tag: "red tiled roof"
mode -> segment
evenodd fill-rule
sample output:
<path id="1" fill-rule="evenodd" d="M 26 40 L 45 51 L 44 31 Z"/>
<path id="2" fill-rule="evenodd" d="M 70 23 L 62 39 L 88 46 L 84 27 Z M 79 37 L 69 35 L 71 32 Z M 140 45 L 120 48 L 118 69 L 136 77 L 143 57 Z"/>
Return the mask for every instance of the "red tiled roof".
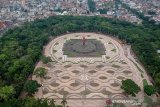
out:
<path id="1" fill-rule="evenodd" d="M 6 27 L 4 22 L 1 21 L 0 24 L 0 29 L 2 29 Z"/>

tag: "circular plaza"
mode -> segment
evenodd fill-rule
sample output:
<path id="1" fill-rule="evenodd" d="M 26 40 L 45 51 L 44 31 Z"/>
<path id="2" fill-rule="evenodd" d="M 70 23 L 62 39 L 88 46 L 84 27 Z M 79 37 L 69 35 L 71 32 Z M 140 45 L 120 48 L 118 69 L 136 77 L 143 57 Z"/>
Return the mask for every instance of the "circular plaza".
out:
<path id="1" fill-rule="evenodd" d="M 35 97 L 40 98 L 52 98 L 57 100 L 61 99 L 65 97 L 68 101 L 68 105 L 71 107 L 81 107 L 85 104 L 86 107 L 103 107 L 105 104 L 105 98 L 127 98 L 128 96 L 124 94 L 121 88 L 121 81 L 127 79 L 131 79 L 135 81 L 140 87 L 143 87 L 142 82 L 141 72 L 138 70 L 145 71 L 133 58 L 130 53 L 130 47 L 124 47 L 121 43 L 114 39 L 108 36 L 100 34 L 92 33 L 74 33 L 70 34 L 63 35 L 53 39 L 45 48 L 44 55 L 52 58 L 52 62 L 45 64 L 38 64 L 37 66 L 43 67 L 47 69 L 47 78 L 38 82 L 42 85 L 39 90 Z"/>

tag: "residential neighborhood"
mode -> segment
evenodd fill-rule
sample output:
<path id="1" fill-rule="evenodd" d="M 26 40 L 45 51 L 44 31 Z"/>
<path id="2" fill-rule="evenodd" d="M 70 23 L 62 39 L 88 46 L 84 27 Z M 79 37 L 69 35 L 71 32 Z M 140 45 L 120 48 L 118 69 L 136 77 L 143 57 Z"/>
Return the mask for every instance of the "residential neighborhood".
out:
<path id="1" fill-rule="evenodd" d="M 121 0 L 122 2 L 126 4 L 131 8 L 136 10 L 141 13 L 142 13 L 146 16 L 150 18 L 150 20 L 154 20 L 156 23 L 160 23 L 160 1 L 158 0 Z"/>
<path id="2" fill-rule="evenodd" d="M 142 23 L 142 19 L 140 19 L 137 15 L 133 13 L 129 10 L 125 8 L 122 4 L 118 2 L 118 0 L 1 0 L 0 3 L 0 32 L 1 32 L 5 29 L 9 28 L 13 26 L 18 26 L 25 22 L 28 22 L 33 21 L 36 19 L 41 19 L 56 15 L 77 15 L 94 16 L 98 15 L 99 16 L 110 18 L 116 18 L 122 20 L 128 21 L 132 23 L 140 24 Z M 131 8 L 135 9 L 139 12 L 144 13 L 144 15 L 150 18 L 150 20 L 154 20 L 156 23 L 160 23 L 160 2 L 157 0 L 153 0 L 153 2 L 152 2 L 145 0 L 120 0 L 123 3 L 127 5 Z"/>

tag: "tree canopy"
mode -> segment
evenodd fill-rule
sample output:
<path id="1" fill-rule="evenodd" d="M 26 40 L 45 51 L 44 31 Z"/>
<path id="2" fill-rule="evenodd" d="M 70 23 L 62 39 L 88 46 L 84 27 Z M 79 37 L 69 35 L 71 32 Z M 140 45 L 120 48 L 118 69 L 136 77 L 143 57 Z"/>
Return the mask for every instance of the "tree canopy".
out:
<path id="1" fill-rule="evenodd" d="M 41 61 L 45 64 L 46 64 L 52 61 L 50 57 L 42 56 L 41 57 Z"/>
<path id="2" fill-rule="evenodd" d="M 156 89 L 151 85 L 147 85 L 145 86 L 144 87 L 144 92 L 149 96 L 153 95 L 154 93 L 155 95 Z"/>
<path id="3" fill-rule="evenodd" d="M 36 76 L 37 77 L 41 77 L 41 78 L 45 77 L 45 76 L 47 72 L 45 71 L 48 71 L 44 68 L 41 67 L 37 68 L 34 72 L 34 73 Z"/>
<path id="4" fill-rule="evenodd" d="M 24 91 L 25 91 L 30 95 L 35 94 L 35 92 L 37 92 L 39 87 L 41 86 L 36 82 L 38 81 L 34 80 L 29 80 L 25 83 L 24 87 Z"/>
<path id="5" fill-rule="evenodd" d="M 53 16 L 46 19 L 39 19 L 33 22 L 27 23 L 20 27 L 16 27 L 7 31 L 0 39 L 0 87 L 9 86 L 13 86 L 16 93 L 11 96 L 17 99 L 29 75 L 33 73 L 36 62 L 39 60 L 42 53 L 43 46 L 48 42 L 51 36 L 55 37 L 62 34 L 70 32 L 96 32 L 110 35 L 118 38 L 127 43 L 131 44 L 133 50 L 139 59 L 145 67 L 148 73 L 152 76 L 155 81 L 155 85 L 160 93 L 160 79 L 159 81 L 160 75 L 160 56 L 157 52 L 160 48 L 160 26 L 156 25 L 135 25 L 128 22 L 122 21 L 115 19 L 109 19 L 101 17 L 93 16 L 95 17 L 79 16 Z"/>
<path id="6" fill-rule="evenodd" d="M 130 95 L 135 96 L 136 96 L 137 93 L 141 91 L 140 87 L 133 81 L 130 79 L 126 79 L 128 80 L 122 80 L 122 84 L 121 88 L 127 93 Z"/>
<path id="7" fill-rule="evenodd" d="M 95 12 L 96 10 L 96 5 L 94 1 L 95 0 L 88 0 L 88 3 L 89 9 L 91 12 Z"/>
<path id="8" fill-rule="evenodd" d="M 0 87 L 0 99 L 7 101 L 10 97 L 13 97 L 11 96 L 15 94 L 15 89 L 11 86 L 3 86 L 5 87 Z"/>

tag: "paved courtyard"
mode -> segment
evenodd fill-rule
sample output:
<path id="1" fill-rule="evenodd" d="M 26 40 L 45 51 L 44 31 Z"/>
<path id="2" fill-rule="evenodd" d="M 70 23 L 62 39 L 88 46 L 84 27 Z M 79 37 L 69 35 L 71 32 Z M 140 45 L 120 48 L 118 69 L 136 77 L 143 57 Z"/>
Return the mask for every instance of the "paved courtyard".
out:
<path id="1" fill-rule="evenodd" d="M 142 81 L 144 78 L 150 83 L 147 75 L 144 70 L 141 66 L 132 56 L 130 52 L 130 46 L 123 45 L 118 41 L 106 35 L 99 34 L 93 33 L 71 33 L 73 34 L 68 34 L 60 36 L 54 39 L 45 47 L 44 54 L 46 56 L 50 56 L 53 62 L 51 62 L 45 65 L 40 62 L 37 65 L 37 67 L 44 67 L 48 70 L 47 73 L 47 79 L 40 79 L 33 76 L 33 79 L 36 79 L 43 86 L 39 88 L 39 91 L 35 95 L 35 97 L 40 98 L 53 98 L 59 101 L 64 97 L 68 99 L 68 103 L 69 107 L 105 107 L 105 99 L 108 98 L 114 99 L 115 98 L 128 98 L 128 96 L 124 94 L 121 88 L 121 81 L 125 79 L 131 79 L 135 81 L 142 89 L 143 85 Z M 63 52 L 64 44 L 68 41 L 72 39 L 81 40 L 84 36 L 88 40 L 96 40 L 101 42 L 105 48 L 104 53 L 93 57 L 78 55 L 72 57 L 68 55 Z M 143 91 L 137 95 L 137 98 L 143 99 Z M 140 76 L 143 75 L 143 79 L 142 76 Z"/>

